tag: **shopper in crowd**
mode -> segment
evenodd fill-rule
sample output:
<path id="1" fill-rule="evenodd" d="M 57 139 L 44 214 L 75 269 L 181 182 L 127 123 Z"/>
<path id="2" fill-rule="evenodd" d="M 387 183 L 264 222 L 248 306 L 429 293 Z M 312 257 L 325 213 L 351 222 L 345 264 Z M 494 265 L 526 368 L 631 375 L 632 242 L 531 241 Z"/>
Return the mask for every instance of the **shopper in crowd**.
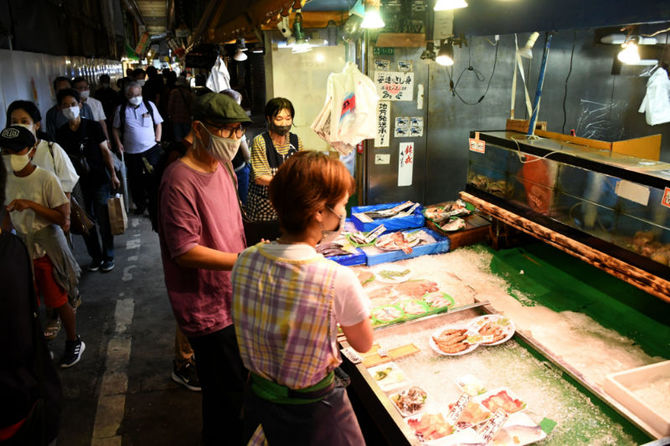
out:
<path id="1" fill-rule="evenodd" d="M 146 82 L 146 71 L 140 68 L 137 68 L 132 71 L 132 73 L 129 77 L 136 82 L 143 88 Z"/>
<path id="2" fill-rule="evenodd" d="M 354 188 L 354 180 L 341 162 L 318 152 L 306 151 L 294 155 L 279 168 L 269 185 L 269 198 L 278 215 L 282 233 L 279 239 L 270 243 L 259 243 L 241 253 L 232 271 L 233 297 L 233 319 L 241 356 L 245 366 L 250 372 L 250 390 L 245 397 L 245 416 L 260 420 L 262 431 L 269 444 L 332 445 L 363 445 L 364 441 L 345 388 L 336 384 L 333 371 L 341 362 L 337 344 L 337 328 L 339 324 L 349 344 L 358 351 L 365 352 L 372 347 L 373 335 L 365 293 L 352 270 L 326 259 L 315 251 L 316 245 L 337 235 L 343 228 L 346 215 L 345 205 Z M 255 432 L 253 444 L 261 444 L 262 436 L 260 429 Z"/>
<path id="3" fill-rule="evenodd" d="M 251 154 L 251 168 L 247 210 L 248 217 L 256 224 L 247 228 L 248 241 L 250 245 L 262 239 L 272 240 L 279 236 L 279 226 L 277 214 L 269 201 L 268 186 L 274 175 L 285 160 L 298 151 L 303 149 L 301 139 L 295 134 L 290 132 L 295 114 L 293 105 L 288 99 L 277 97 L 267 102 L 265 109 L 265 117 L 267 125 L 267 131 L 255 137 L 252 143 Z"/>
<path id="4" fill-rule="evenodd" d="M 243 135 L 240 147 L 232 162 L 235 173 L 237 177 L 238 191 L 240 199 L 243 205 L 246 206 L 247 202 L 248 189 L 249 185 L 250 159 L 250 153 L 247 141 L 246 135 Z M 238 91 L 231 89 L 227 89 L 220 92 L 231 96 L 240 106 L 242 102 L 242 96 Z"/>
<path id="5" fill-rule="evenodd" d="M 113 190 L 118 188 L 120 184 L 115 172 L 112 155 L 99 122 L 80 117 L 81 104 L 78 91 L 71 89 L 59 91 L 58 98 L 59 105 L 69 120 L 67 124 L 59 128 L 57 132 L 56 141 L 65 149 L 80 177 L 80 182 L 86 211 L 93 217 L 95 223 L 87 235 L 83 236 L 91 262 L 87 270 L 109 272 L 114 268 L 114 243 L 109 221 L 107 202 Z"/>
<path id="6" fill-rule="evenodd" d="M 55 140 L 56 130 L 67 122 L 68 120 L 63 114 L 57 102 L 56 104 L 47 111 L 46 118 L 46 132 L 48 137 L 47 139 L 51 141 Z M 72 88 L 70 78 L 60 76 L 55 78 L 53 82 L 54 95 L 57 97 L 58 92 L 63 89 Z M 91 109 L 88 105 L 83 105 L 81 111 L 81 117 L 88 119 L 93 119 L 93 113 Z"/>
<path id="7" fill-rule="evenodd" d="M 90 96 L 90 89 L 88 81 L 83 77 L 77 77 L 72 80 L 72 87 L 79 92 L 82 104 L 83 105 L 87 105 L 91 108 L 93 116 L 93 120 L 99 122 L 107 140 L 109 140 L 109 135 L 107 132 L 107 118 L 103 108 L 103 104 L 95 98 Z"/>
<path id="8" fill-rule="evenodd" d="M 240 360 L 230 313 L 231 297 L 230 271 L 238 255 L 246 246 L 235 186 L 234 175 L 230 162 L 237 150 L 244 131 L 242 125 L 251 121 L 238 104 L 228 96 L 216 93 L 210 93 L 194 99 L 192 131 L 186 138 L 192 142 L 184 156 L 166 167 L 160 187 L 159 235 L 166 286 L 172 307 L 179 326 L 189 339 L 195 353 L 203 400 L 203 443 L 207 445 L 242 444 L 241 412 L 243 391 L 246 373 Z"/>
<path id="9" fill-rule="evenodd" d="M 53 173 L 59 180 L 63 190 L 69 200 L 79 178 L 68 156 L 58 143 L 41 139 L 45 135 L 41 130 L 41 115 L 38 108 L 33 102 L 20 100 L 12 102 L 7 110 L 7 118 L 6 122 L 12 125 L 21 125 L 28 129 L 36 138 L 36 144 L 32 162 L 39 167 Z M 61 323 L 58 312 L 52 311 L 48 316 L 45 326 L 44 336 L 48 340 L 55 338 L 60 331 Z M 78 307 L 81 301 L 78 292 L 73 294 L 70 303 L 74 309 Z"/>
<path id="10" fill-rule="evenodd" d="M 68 294 L 76 293 L 80 271 L 79 267 L 67 243 L 63 230 L 67 231 L 70 223 L 70 206 L 58 180 L 54 174 L 35 165 L 32 161 L 35 151 L 35 138 L 29 130 L 21 126 L 9 126 L 0 133 L 0 148 L 5 162 L 10 164 L 12 173 L 7 180 L 4 204 L 8 212 L 2 222 L 3 231 L 8 231 L 12 226 L 25 243 L 33 263 L 36 290 L 43 298 L 46 306 L 57 310 L 65 328 L 67 338 L 64 353 L 60 361 L 61 368 L 71 367 L 79 361 L 86 346 L 76 332 L 76 318 L 74 310 L 69 302 Z"/>
<path id="11" fill-rule="evenodd" d="M 136 82 L 131 82 L 126 87 L 125 101 L 116 109 L 113 121 L 113 133 L 116 144 L 120 151 L 125 153 L 125 161 L 127 168 L 131 194 L 136 214 L 142 215 L 148 207 L 155 208 L 157 195 L 156 188 L 155 172 L 161 157 L 162 152 L 160 144 L 163 120 L 154 103 L 145 99 L 142 95 L 142 87 Z"/>
<path id="12" fill-rule="evenodd" d="M 148 78 L 142 90 L 142 94 L 144 98 L 155 104 L 160 104 L 160 97 L 164 87 L 164 84 L 162 75 L 158 73 L 157 69 L 153 66 L 149 66 L 146 71 Z"/>
<path id="13" fill-rule="evenodd" d="M 0 281 L 3 291 L 0 301 L 0 348 L 4 353 L 0 368 L 0 394 L 3 398 L 0 408 L 0 442 L 7 446 L 39 446 L 52 443 L 57 437 L 60 417 L 62 394 L 60 381 L 49 355 L 49 351 L 41 335 L 32 269 L 32 262 L 25 245 L 17 236 L 0 228 Z M 7 175 L 15 175 L 7 170 L 0 156 L 0 209 L 0 222 L 4 217 L 5 190 Z M 41 414 L 46 422 L 40 423 Z"/>
<path id="14" fill-rule="evenodd" d="M 172 126 L 174 141 L 179 142 L 189 133 L 191 122 L 191 107 L 193 100 L 193 96 L 190 89 L 186 83 L 185 77 L 179 77 L 175 83 L 175 88 L 169 93 L 168 112 L 168 116 Z"/>
<path id="15" fill-rule="evenodd" d="M 104 74 L 99 77 L 100 87 L 95 92 L 94 97 L 101 102 L 105 116 L 109 118 L 106 120 L 107 126 L 107 132 L 108 140 L 113 141 L 109 137 L 112 133 L 111 117 L 113 117 L 114 111 L 119 104 L 118 92 L 111 87 L 110 80 L 110 75 Z"/>

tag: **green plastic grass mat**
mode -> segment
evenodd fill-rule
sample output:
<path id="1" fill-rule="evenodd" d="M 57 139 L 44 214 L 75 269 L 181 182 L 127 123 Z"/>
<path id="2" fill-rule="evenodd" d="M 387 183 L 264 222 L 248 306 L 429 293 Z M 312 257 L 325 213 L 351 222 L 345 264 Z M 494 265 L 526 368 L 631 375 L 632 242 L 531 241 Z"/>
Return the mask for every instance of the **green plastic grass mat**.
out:
<path id="1" fill-rule="evenodd" d="M 612 329 L 633 340 L 649 355 L 670 358 L 670 304 L 646 293 L 596 268 L 544 243 L 533 243 L 523 247 L 496 251 L 487 246 L 478 245 L 470 249 L 492 252 L 491 271 L 505 279 L 509 283 L 508 293 L 525 305 L 543 305 L 555 311 L 574 311 L 586 314 L 606 328 Z"/>

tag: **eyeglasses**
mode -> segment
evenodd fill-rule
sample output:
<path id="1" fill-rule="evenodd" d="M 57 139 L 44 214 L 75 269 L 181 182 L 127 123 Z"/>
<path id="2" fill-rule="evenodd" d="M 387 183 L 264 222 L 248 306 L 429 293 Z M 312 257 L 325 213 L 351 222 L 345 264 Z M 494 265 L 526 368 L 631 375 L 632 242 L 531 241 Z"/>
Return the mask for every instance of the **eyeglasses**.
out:
<path id="1" fill-rule="evenodd" d="M 205 128 L 212 134 L 220 137 L 231 138 L 234 134 L 237 138 L 241 138 L 245 134 L 246 129 L 243 125 L 239 125 L 234 127 L 220 126 L 221 124 L 216 125 L 208 122 L 203 122 L 206 126 Z"/>
<path id="2" fill-rule="evenodd" d="M 227 137 L 232 137 L 234 133 L 237 138 L 241 138 L 244 134 L 246 129 L 245 130 L 244 126 L 240 125 L 241 126 L 231 127 L 222 127 L 221 130 L 229 132 Z"/>

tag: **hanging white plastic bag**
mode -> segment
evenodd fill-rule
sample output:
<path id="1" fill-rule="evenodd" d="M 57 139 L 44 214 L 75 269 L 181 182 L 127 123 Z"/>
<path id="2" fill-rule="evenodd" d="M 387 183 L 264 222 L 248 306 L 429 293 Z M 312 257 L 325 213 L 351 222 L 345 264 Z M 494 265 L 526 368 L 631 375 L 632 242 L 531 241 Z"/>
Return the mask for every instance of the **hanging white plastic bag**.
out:
<path id="1" fill-rule="evenodd" d="M 647 124 L 651 126 L 670 122 L 670 79 L 668 79 L 668 73 L 665 69 L 659 68 L 652 74 L 648 80 L 646 94 L 638 111 L 645 114 Z"/>
<path id="2" fill-rule="evenodd" d="M 206 82 L 206 87 L 212 91 L 217 93 L 223 91 L 221 90 L 230 89 L 230 75 L 224 62 L 220 56 L 217 56 L 216 62 L 214 64 L 212 68 L 209 76 Z"/>

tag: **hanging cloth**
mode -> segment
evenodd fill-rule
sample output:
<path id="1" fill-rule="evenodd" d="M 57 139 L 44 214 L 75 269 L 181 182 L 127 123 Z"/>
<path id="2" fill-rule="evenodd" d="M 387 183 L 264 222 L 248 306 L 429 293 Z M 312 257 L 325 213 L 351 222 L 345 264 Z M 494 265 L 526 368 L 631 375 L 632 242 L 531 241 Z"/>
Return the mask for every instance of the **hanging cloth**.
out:
<path id="1" fill-rule="evenodd" d="M 670 80 L 668 77 L 668 73 L 665 69 L 659 68 L 651 75 L 647 83 L 647 87 L 646 94 L 638 111 L 645 114 L 647 124 L 651 126 L 670 122 Z"/>
<path id="2" fill-rule="evenodd" d="M 230 75 L 224 62 L 220 56 L 217 56 L 216 62 L 214 64 L 212 68 L 209 76 L 206 82 L 206 87 L 212 91 L 217 93 L 230 88 Z"/>

